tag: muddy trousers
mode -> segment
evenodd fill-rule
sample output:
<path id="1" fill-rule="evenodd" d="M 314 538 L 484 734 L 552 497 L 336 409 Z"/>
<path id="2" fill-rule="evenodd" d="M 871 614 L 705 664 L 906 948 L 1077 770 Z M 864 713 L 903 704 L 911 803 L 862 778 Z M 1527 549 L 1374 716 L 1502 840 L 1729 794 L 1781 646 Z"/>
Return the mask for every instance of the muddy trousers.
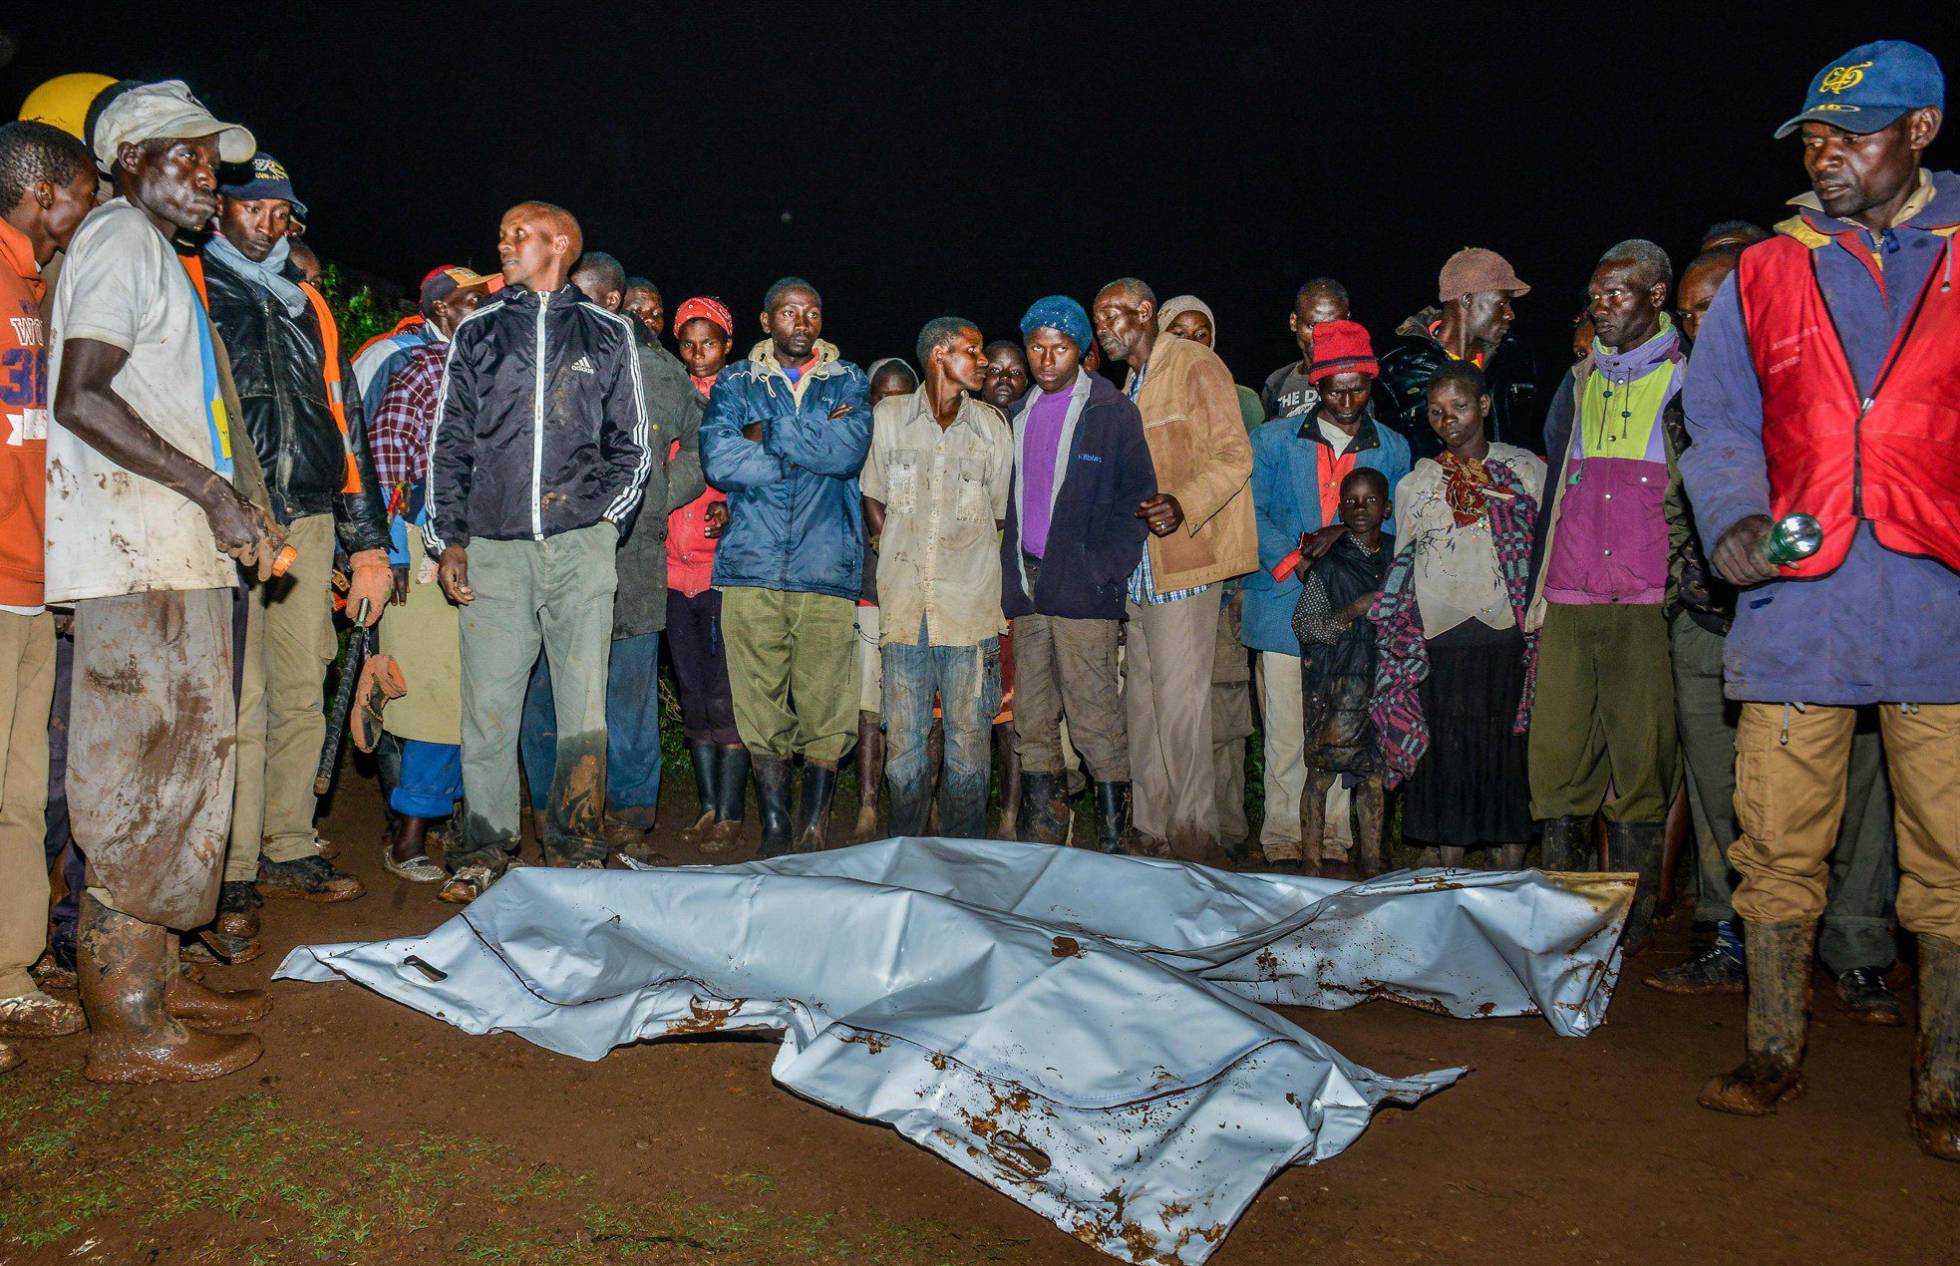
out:
<path id="1" fill-rule="evenodd" d="M 799 754 L 806 761 L 834 768 L 856 743 L 859 685 L 854 603 L 845 597 L 732 585 L 722 590 L 722 629 L 736 721 L 741 740 L 756 759 L 788 760 Z"/>
<path id="2" fill-rule="evenodd" d="M 1699 888 L 1695 916 L 1697 923 L 1718 922 L 1733 917 L 1733 882 L 1729 854 L 1739 832 L 1735 811 L 1736 733 L 1741 705 L 1724 697 L 1722 659 L 1725 639 L 1682 613 L 1675 617 L 1671 631 L 1676 700 L 1689 804 L 1696 842 Z M 1834 976 L 1857 967 L 1889 967 L 1896 955 L 1894 936 L 1887 917 L 1895 883 L 1892 797 L 1886 777 L 1876 708 L 1860 709 L 1850 750 L 1844 814 L 1830 858 L 1829 894 L 1817 941 L 1817 954 Z"/>
<path id="3" fill-rule="evenodd" d="M 0 740 L 0 845 L 0 1000 L 24 995 L 38 988 L 28 971 L 46 944 L 49 899 L 48 864 L 43 844 L 46 820 L 49 749 L 49 718 L 55 678 L 55 643 L 52 615 L 43 612 L 35 617 L 0 611 Z"/>
<path id="4" fill-rule="evenodd" d="M 1013 724 L 1024 773 L 1064 775 L 1071 766 L 1063 739 L 1063 718 L 1066 713 L 1069 739 L 1082 756 L 1094 782 L 1129 783 L 1131 772 L 1117 668 L 1118 621 L 1026 615 L 1012 620 L 1015 664 L 1015 702 Z"/>
<path id="5" fill-rule="evenodd" d="M 606 809 L 616 818 L 642 831 L 653 828 L 661 781 L 660 712 L 658 681 L 660 631 L 613 640 L 610 645 L 606 690 L 607 770 Z M 529 680 L 519 746 L 533 809 L 545 812 L 557 762 L 557 724 L 555 700 L 546 656 L 541 656 Z"/>
<path id="6" fill-rule="evenodd" d="M 1539 637 L 1536 700 L 1527 744 L 1532 818 L 1590 817 L 1600 810 L 1610 823 L 1663 824 L 1679 776 L 1679 753 L 1668 632 L 1660 605 L 1573 605 L 1549 603 Z"/>
<path id="7" fill-rule="evenodd" d="M 1124 703 L 1133 780 L 1133 825 L 1142 836 L 1168 842 L 1181 852 L 1216 844 L 1218 833 L 1215 774 L 1211 751 L 1211 681 L 1219 595 L 1209 589 L 1192 596 L 1159 604 L 1127 603 L 1129 621 L 1124 670 Z"/>
<path id="8" fill-rule="evenodd" d="M 237 684 L 239 731 L 238 770 L 231 838 L 225 865 L 226 881 L 249 881 L 256 877 L 260 856 L 278 863 L 312 855 L 319 849 L 313 818 L 318 804 L 312 790 L 326 731 L 324 684 L 326 670 L 339 651 L 333 620 L 331 577 L 336 540 L 332 514 L 300 517 L 286 528 L 288 542 L 299 554 L 284 577 L 250 585 Z"/>
<path id="9" fill-rule="evenodd" d="M 1840 835 L 1857 711 L 1853 708 L 1745 702 L 1736 736 L 1736 806 L 1741 832 L 1730 851 L 1730 863 L 1741 877 L 1734 894 L 1735 911 L 1749 922 L 1815 921 L 1826 912 L 1829 860 Z M 1880 704 L 1880 731 L 1892 788 L 1900 876 L 1896 904 L 1899 923 L 1907 931 L 1960 940 L 1960 705 L 1920 705 Z"/>
<path id="10" fill-rule="evenodd" d="M 931 773 L 928 740 L 932 728 L 935 693 L 942 703 L 944 734 L 943 773 L 940 784 L 940 834 L 953 838 L 985 838 L 987 797 L 990 783 L 992 718 L 999 712 L 1002 688 L 999 639 L 990 637 L 977 646 L 930 646 L 923 621 L 916 644 L 886 643 L 882 648 L 883 725 L 887 738 L 886 779 L 892 799 L 891 834 L 899 836 L 926 834 Z"/>
<path id="11" fill-rule="evenodd" d="M 214 914 L 234 795 L 236 711 L 233 682 L 232 589 L 160 591 L 76 601 L 74 665 L 69 733 L 67 785 L 74 842 L 85 856 L 87 893 L 111 911 L 181 931 L 201 925 Z"/>
<path id="12" fill-rule="evenodd" d="M 466 548 L 474 601 L 460 607 L 462 781 L 466 808 L 462 832 L 448 852 L 450 869 L 479 864 L 499 870 L 520 841 L 519 735 L 529 677 L 542 649 L 551 675 L 558 738 L 542 846 L 548 861 L 600 861 L 607 855 L 601 816 L 606 788 L 605 698 L 616 571 L 617 529 L 605 521 L 538 541 L 473 539 Z"/>

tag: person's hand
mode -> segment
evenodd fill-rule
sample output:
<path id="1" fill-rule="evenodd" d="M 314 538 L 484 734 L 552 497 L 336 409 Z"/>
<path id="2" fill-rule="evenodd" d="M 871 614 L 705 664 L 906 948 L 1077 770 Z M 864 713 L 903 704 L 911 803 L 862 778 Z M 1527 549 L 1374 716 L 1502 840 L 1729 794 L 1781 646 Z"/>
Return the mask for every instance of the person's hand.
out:
<path id="1" fill-rule="evenodd" d="M 1299 543 L 1303 554 L 1302 565 L 1323 558 L 1346 532 L 1346 526 L 1337 522 L 1311 532 L 1303 533 Z"/>
<path id="2" fill-rule="evenodd" d="M 368 608 L 364 626 L 371 626 L 379 620 L 395 586 L 393 569 L 389 565 L 385 551 L 377 549 L 355 551 L 350 557 L 349 568 L 351 576 L 345 606 L 351 620 L 357 618 L 364 602 Z"/>
<path id="3" fill-rule="evenodd" d="M 410 580 L 408 568 L 404 565 L 391 567 L 392 579 L 392 589 L 389 601 L 391 605 L 402 606 L 406 604 L 408 597 Z"/>
<path id="4" fill-rule="evenodd" d="M 1342 609 L 1340 614 L 1350 622 L 1358 621 L 1364 619 L 1379 595 L 1379 591 L 1372 591 L 1359 595 Z"/>
<path id="5" fill-rule="evenodd" d="M 725 533 L 731 518 L 727 503 L 723 501 L 709 504 L 704 511 L 705 522 L 704 535 L 707 539 L 718 539 Z"/>
<path id="6" fill-rule="evenodd" d="M 847 403 L 839 405 L 832 410 L 828 416 L 833 420 L 837 419 L 847 414 L 853 410 L 855 406 Z"/>
<path id="7" fill-rule="evenodd" d="M 246 568 L 255 569 L 260 582 L 271 580 L 275 557 L 284 542 L 283 532 L 264 508 L 240 495 L 229 485 L 221 481 L 214 484 L 212 494 L 203 507 L 219 550 Z"/>
<path id="8" fill-rule="evenodd" d="M 741 427 L 741 433 L 744 438 L 752 442 L 762 443 L 762 430 L 760 422 L 752 422 Z"/>
<path id="9" fill-rule="evenodd" d="M 438 568 L 438 580 L 444 593 L 451 601 L 461 605 L 466 605 L 473 601 L 474 595 L 468 581 L 468 564 L 465 546 L 458 544 L 451 544 L 444 547 Z"/>
<path id="10" fill-rule="evenodd" d="M 1709 561 L 1722 578 L 1739 587 L 1780 579 L 1783 573 L 1766 557 L 1765 546 L 1772 529 L 1772 520 L 1766 515 L 1753 515 L 1741 520 L 1726 530 L 1716 544 Z"/>
<path id="11" fill-rule="evenodd" d="M 1143 501 L 1134 513 L 1136 517 L 1144 519 L 1150 532 L 1161 537 L 1169 534 L 1183 523 L 1184 515 L 1181 507 L 1173 495 L 1159 493 Z"/>

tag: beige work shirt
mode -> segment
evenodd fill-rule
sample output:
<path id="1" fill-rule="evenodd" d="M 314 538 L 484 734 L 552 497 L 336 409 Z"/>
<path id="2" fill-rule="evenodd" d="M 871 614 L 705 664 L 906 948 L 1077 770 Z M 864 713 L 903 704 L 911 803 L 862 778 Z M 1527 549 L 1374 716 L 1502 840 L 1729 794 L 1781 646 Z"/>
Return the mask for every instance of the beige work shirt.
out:
<path id="1" fill-rule="evenodd" d="M 926 386 L 915 393 L 883 399 L 874 409 L 872 441 L 860 479 L 862 495 L 885 505 L 885 522 L 877 553 L 881 643 L 916 644 L 922 617 L 930 646 L 973 646 L 999 634 L 1006 626 L 1001 605 L 1000 541 L 996 521 L 1006 517 L 1014 457 L 1011 427 L 997 409 L 970 396 L 963 397 L 955 423 L 943 430 L 932 415 Z"/>

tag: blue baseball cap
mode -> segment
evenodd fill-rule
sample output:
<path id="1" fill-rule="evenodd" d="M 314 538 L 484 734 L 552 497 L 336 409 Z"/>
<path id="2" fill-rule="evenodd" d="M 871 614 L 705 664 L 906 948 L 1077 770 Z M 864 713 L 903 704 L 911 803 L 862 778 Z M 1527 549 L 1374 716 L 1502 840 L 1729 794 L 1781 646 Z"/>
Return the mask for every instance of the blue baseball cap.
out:
<path id="1" fill-rule="evenodd" d="M 1827 123 L 1853 133 L 1865 134 L 1882 130 L 1912 110 L 1928 107 L 1944 109 L 1944 76 L 1937 58 L 1922 48 L 1906 41 L 1886 40 L 1860 45 L 1829 63 L 1812 79 L 1802 112 L 1785 122 L 1774 134 L 1779 140 L 1811 121 Z"/>
<path id="2" fill-rule="evenodd" d="M 225 173 L 232 178 L 221 182 L 218 192 L 226 198 L 247 201 L 282 199 L 291 203 L 293 218 L 305 221 L 308 209 L 296 196 L 286 168 L 274 156 L 259 150 L 248 164 L 240 164 Z"/>

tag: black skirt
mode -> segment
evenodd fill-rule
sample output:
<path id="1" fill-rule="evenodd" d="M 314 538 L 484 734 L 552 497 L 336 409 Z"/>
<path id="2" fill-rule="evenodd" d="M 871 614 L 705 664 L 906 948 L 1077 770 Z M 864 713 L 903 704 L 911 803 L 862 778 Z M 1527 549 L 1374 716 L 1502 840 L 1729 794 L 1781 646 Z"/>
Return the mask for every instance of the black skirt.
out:
<path id="1" fill-rule="evenodd" d="M 1404 789 L 1403 836 L 1430 845 L 1472 847 L 1524 842 L 1531 834 L 1525 736 L 1511 733 L 1525 678 L 1523 638 L 1515 627 L 1499 631 L 1472 619 L 1426 643 L 1431 669 L 1421 686 L 1421 702 L 1430 732 L 1430 745 Z"/>

